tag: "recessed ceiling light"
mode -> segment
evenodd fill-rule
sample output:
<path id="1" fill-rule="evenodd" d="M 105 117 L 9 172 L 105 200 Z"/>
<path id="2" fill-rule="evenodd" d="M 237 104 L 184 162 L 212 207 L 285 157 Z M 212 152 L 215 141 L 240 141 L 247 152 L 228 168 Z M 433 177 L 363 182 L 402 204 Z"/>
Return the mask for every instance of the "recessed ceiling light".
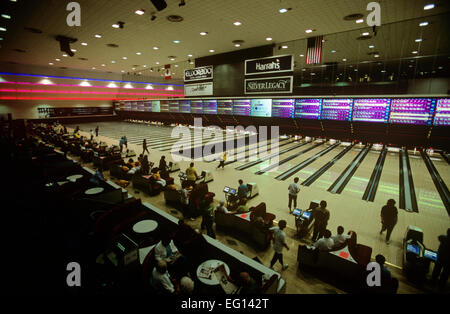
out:
<path id="1" fill-rule="evenodd" d="M 304 31 L 307 33 L 311 33 L 314 31 L 312 29 L 308 29 Z"/>
<path id="2" fill-rule="evenodd" d="M 341 60 L 345 62 L 348 60 L 345 58 L 343 59 Z"/>
<path id="3" fill-rule="evenodd" d="M 136 52 L 136 55 L 141 55 L 141 52 Z"/>
<path id="4" fill-rule="evenodd" d="M 96 34 L 95 37 L 97 38 L 101 38 L 102 36 L 98 34 Z"/>
<path id="5" fill-rule="evenodd" d="M 102 67 L 105 67 L 105 64 L 101 64 Z"/>
<path id="6" fill-rule="evenodd" d="M 135 11 L 135 14 L 140 15 L 142 15 L 146 12 L 142 9 L 139 9 Z"/>
<path id="7" fill-rule="evenodd" d="M 178 67 L 177 63 L 175 66 L 176 67 Z"/>
<path id="8" fill-rule="evenodd" d="M 382 74 L 383 73 L 387 72 L 385 70 L 381 70 Z"/>
<path id="9" fill-rule="evenodd" d="M 6 31 L 6 28 L 2 27 L 0 27 L 0 31 Z"/>
<path id="10" fill-rule="evenodd" d="M 281 46 L 282 49 L 287 49 L 289 47 L 286 45 Z"/>
<path id="11" fill-rule="evenodd" d="M 189 63 L 192 65 L 195 63 L 192 61 Z"/>
<path id="12" fill-rule="evenodd" d="M 208 51 L 212 53 L 216 51 L 212 49 L 210 49 L 210 50 Z"/>
<path id="13" fill-rule="evenodd" d="M 379 54 L 375 54 L 374 57 L 377 58 L 379 57 Z"/>
<path id="14" fill-rule="evenodd" d="M 6 14 L 3 14 L 0 16 L 6 19 L 11 19 L 11 16 Z"/>
<path id="15" fill-rule="evenodd" d="M 291 8 L 281 8 L 283 9 L 279 9 L 279 13 L 285 13 L 291 10 Z"/>
<path id="16" fill-rule="evenodd" d="M 238 21 L 237 21 L 233 23 L 235 26 L 239 26 L 243 24 L 242 23 Z"/>
<path id="17" fill-rule="evenodd" d="M 238 44 L 233 45 L 236 47 L 240 47 L 242 45 Z"/>
<path id="18" fill-rule="evenodd" d="M 143 65 L 144 68 L 148 67 L 146 66 L 148 65 Z"/>
<path id="19" fill-rule="evenodd" d="M 117 62 L 113 60 L 110 62 L 113 63 L 113 64 Z"/>
<path id="20" fill-rule="evenodd" d="M 64 57 L 65 57 L 69 56 L 66 54 L 61 55 Z"/>
<path id="21" fill-rule="evenodd" d="M 3 40 L 2 36 L 1 38 L 0 36 L 0 41 Z"/>
<path id="22" fill-rule="evenodd" d="M 369 45 L 369 48 L 372 49 L 374 48 L 374 45 Z"/>
<path id="23" fill-rule="evenodd" d="M 429 4 L 424 6 L 424 10 L 429 10 L 434 8 L 436 6 L 433 4 Z"/>
<path id="24" fill-rule="evenodd" d="M 208 32 L 200 32 L 200 35 L 204 36 L 208 34 Z"/>
<path id="25" fill-rule="evenodd" d="M 118 28 L 121 27 L 117 24 L 113 24 L 112 27 L 114 28 Z"/>
<path id="26" fill-rule="evenodd" d="M 156 47 L 153 47 L 154 50 L 158 50 L 159 48 L 155 46 Z"/>
<path id="27" fill-rule="evenodd" d="M 331 50 L 332 53 L 336 53 L 336 50 Z"/>
<path id="28" fill-rule="evenodd" d="M 181 43 L 179 42 L 181 41 L 177 40 L 172 41 L 176 44 Z"/>
<path id="29" fill-rule="evenodd" d="M 364 19 L 359 19 L 355 21 L 355 22 L 359 24 L 359 23 L 363 23 L 364 21 Z"/>
<path id="30" fill-rule="evenodd" d="M 415 42 L 422 42 L 422 39 L 420 38 L 418 39 L 416 39 Z"/>
<path id="31" fill-rule="evenodd" d="M 127 57 L 122 57 L 123 60 L 127 60 Z"/>
<path id="32" fill-rule="evenodd" d="M 302 71 L 305 72 L 307 70 L 303 68 Z"/>
<path id="33" fill-rule="evenodd" d="M 441 70 L 444 68 L 441 66 L 439 66 L 438 69 Z"/>
<path id="34" fill-rule="evenodd" d="M 266 40 L 268 41 L 272 41 L 272 38 L 271 37 L 267 37 Z"/>
<path id="35" fill-rule="evenodd" d="M 50 62 L 49 65 L 54 65 L 54 63 Z"/>
<path id="36" fill-rule="evenodd" d="M 412 54 L 417 54 L 419 52 L 417 51 L 412 51 Z"/>
<path id="37" fill-rule="evenodd" d="M 95 68 L 97 67 L 92 67 L 93 70 L 97 69 Z"/>
<path id="38" fill-rule="evenodd" d="M 122 73 L 126 72 L 124 71 L 126 70 L 121 70 Z"/>
<path id="39" fill-rule="evenodd" d="M 304 57 L 304 55 L 302 54 L 298 55 L 301 57 Z"/>
<path id="40" fill-rule="evenodd" d="M 311 72 L 310 75 L 315 75 L 315 73 L 313 72 Z"/>
<path id="41" fill-rule="evenodd" d="M 422 22 L 418 25 L 422 27 L 429 25 L 428 24 L 430 23 L 426 22 Z"/>
<path id="42" fill-rule="evenodd" d="M 84 43 L 80 43 L 82 44 L 80 45 L 87 46 L 87 43 L 83 42 Z"/>
<path id="43" fill-rule="evenodd" d="M 161 63 L 157 62 L 155 63 L 158 65 Z"/>
<path id="44" fill-rule="evenodd" d="M 192 54 L 188 54 L 188 57 L 193 57 L 193 55 Z"/>
<path id="45" fill-rule="evenodd" d="M 361 36 L 369 36 L 369 32 L 365 32 L 361 34 L 363 35 Z"/>
<path id="46" fill-rule="evenodd" d="M 132 70 L 133 70 L 137 69 L 133 67 Z"/>
<path id="47" fill-rule="evenodd" d="M 176 59 L 174 58 L 170 58 L 171 61 L 174 61 Z"/>
<path id="48" fill-rule="evenodd" d="M 72 52 L 76 52 L 78 50 L 75 49 L 71 49 Z"/>
<path id="49" fill-rule="evenodd" d="M 59 62 L 61 60 L 58 58 L 54 59 Z"/>

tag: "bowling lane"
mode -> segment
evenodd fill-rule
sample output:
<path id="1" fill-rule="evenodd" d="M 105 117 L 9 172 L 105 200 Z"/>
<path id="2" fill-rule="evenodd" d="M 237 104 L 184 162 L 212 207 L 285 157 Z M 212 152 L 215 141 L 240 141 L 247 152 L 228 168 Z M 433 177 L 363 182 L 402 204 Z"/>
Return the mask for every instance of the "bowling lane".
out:
<path id="1" fill-rule="evenodd" d="M 263 173 L 263 174 L 274 178 L 284 172 L 294 167 L 305 160 L 306 160 L 318 153 L 322 150 L 327 148 L 324 144 L 316 147 L 309 151 L 304 153 L 301 155 L 267 172 Z M 286 158 L 316 145 L 318 143 L 310 143 L 286 154 L 286 156 L 281 155 L 279 158 L 279 162 Z M 264 169 L 270 165 L 270 161 L 266 161 L 252 168 L 255 172 Z"/>
<path id="2" fill-rule="evenodd" d="M 380 151 L 370 150 L 344 189 L 341 194 L 342 194 L 354 197 L 362 198 L 369 181 L 374 168 L 380 155 Z"/>
<path id="3" fill-rule="evenodd" d="M 364 147 L 364 145 L 357 145 L 349 151 L 339 160 L 313 183 L 310 185 L 317 188 L 321 188 L 327 190 L 341 174 L 359 153 Z"/>
<path id="4" fill-rule="evenodd" d="M 444 158 L 439 154 L 434 154 L 433 156 L 429 156 L 433 164 L 439 173 L 442 179 L 449 188 L 450 188 L 450 166 Z"/>
<path id="5" fill-rule="evenodd" d="M 399 202 L 399 192 L 400 194 L 399 185 L 399 153 L 397 152 L 387 151 L 386 157 L 378 188 L 375 197 L 374 202 L 380 202 L 385 204 L 388 199 L 394 199 L 398 206 Z"/>
<path id="6" fill-rule="evenodd" d="M 293 178 L 298 177 L 299 177 L 299 182 L 301 183 L 313 174 L 331 160 L 345 149 L 345 146 L 338 146 L 332 150 L 328 153 L 316 160 L 312 163 L 298 172 L 290 178 L 287 180 L 293 180 Z"/>
<path id="7" fill-rule="evenodd" d="M 423 160 L 419 152 L 408 151 L 412 175 L 413 177 L 415 191 L 419 212 L 424 211 L 428 214 L 435 215 L 448 215 L 448 214 L 442 201 L 424 161 Z"/>

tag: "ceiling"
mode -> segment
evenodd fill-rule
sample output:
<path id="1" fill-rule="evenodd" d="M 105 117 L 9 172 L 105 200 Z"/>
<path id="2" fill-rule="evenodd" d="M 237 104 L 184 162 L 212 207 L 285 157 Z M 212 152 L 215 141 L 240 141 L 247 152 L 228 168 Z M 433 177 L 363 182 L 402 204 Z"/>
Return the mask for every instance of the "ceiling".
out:
<path id="1" fill-rule="evenodd" d="M 184 68 L 195 67 L 187 62 L 196 58 L 275 43 L 274 54 L 294 54 L 298 69 L 305 67 L 304 60 L 299 54 L 305 54 L 306 38 L 324 34 L 324 62 L 354 62 L 371 61 L 375 56 L 366 54 L 373 50 L 368 47 L 370 42 L 374 44 L 380 60 L 415 57 L 411 52 L 419 49 L 418 55 L 450 54 L 447 33 L 450 8 L 449 0 L 381 0 L 381 24 L 376 37 L 361 41 L 355 40 L 363 32 L 372 32 L 372 28 L 363 23 L 344 20 L 344 16 L 356 13 L 364 14 L 364 20 L 369 12 L 365 10 L 369 0 L 225 0 L 186 0 L 186 6 L 179 7 L 180 0 L 166 0 L 168 7 L 159 13 L 149 0 L 77 0 L 81 8 L 81 26 L 69 27 L 66 22 L 67 13 L 66 6 L 69 1 L 55 0 L 20 0 L 16 2 L 2 0 L 2 13 L 10 15 L 11 19 L 0 18 L 0 26 L 7 28 L 7 32 L 0 32 L 1 38 L 0 61 L 56 67 L 64 67 L 91 71 L 121 73 L 135 72 L 147 76 L 162 76 L 161 68 L 166 64 L 171 64 L 174 79 L 181 79 Z M 78 39 L 70 48 L 76 49 L 75 57 L 64 57 L 55 38 L 56 34 Z M 166 19 L 170 14 L 184 17 L 182 22 L 174 23 Z M 420 28 L 417 22 L 422 19 L 430 21 L 430 26 Z M 430 3 L 437 4 L 433 10 L 424 10 L 424 5 Z M 233 45 L 232 40 L 244 40 L 243 44 L 238 48 Z M 38 34 L 27 31 L 26 27 L 36 28 L 43 32 Z M 119 21 L 125 22 L 123 29 L 111 27 Z M 416 44 L 413 39 L 419 36 L 427 40 Z M 277 11 L 282 8 L 292 8 L 287 12 L 282 14 Z M 137 9 L 146 10 L 144 15 L 134 14 Z M 110 48 L 106 44 L 117 44 L 118 48 Z M 311 34 L 304 33 L 306 29 L 314 29 Z M 157 18 L 151 22 L 152 11 Z M 240 26 L 232 25 L 236 21 L 242 22 Z M 278 49 L 283 44 L 288 45 L 286 49 Z M 208 32 L 207 36 L 201 36 L 199 32 Z M 267 41 L 265 37 L 271 37 L 273 41 Z M 169 56 L 175 56 L 175 60 L 170 60 Z M 94 38 L 97 33 L 102 38 Z"/>

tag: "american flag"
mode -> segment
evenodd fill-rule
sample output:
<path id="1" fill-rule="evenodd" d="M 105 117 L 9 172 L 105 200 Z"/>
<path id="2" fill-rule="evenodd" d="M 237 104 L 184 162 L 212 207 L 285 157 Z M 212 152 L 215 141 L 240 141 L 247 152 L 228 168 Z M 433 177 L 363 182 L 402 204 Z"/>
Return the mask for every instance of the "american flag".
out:
<path id="1" fill-rule="evenodd" d="M 307 39 L 307 47 L 306 64 L 317 64 L 322 62 L 322 44 L 323 36 L 318 36 L 316 37 L 312 37 Z"/>
<path id="2" fill-rule="evenodd" d="M 165 73 L 164 71 L 165 80 L 167 80 L 171 79 L 170 63 L 169 65 L 165 65 Z"/>

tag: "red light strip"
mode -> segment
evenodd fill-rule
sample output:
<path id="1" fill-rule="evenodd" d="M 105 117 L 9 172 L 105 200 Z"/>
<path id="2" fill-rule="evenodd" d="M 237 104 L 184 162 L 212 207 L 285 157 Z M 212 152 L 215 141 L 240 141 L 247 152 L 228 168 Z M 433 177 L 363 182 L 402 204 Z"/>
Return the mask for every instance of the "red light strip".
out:
<path id="1" fill-rule="evenodd" d="M 100 95 L 104 94 L 113 95 L 126 95 L 147 96 L 170 96 L 169 94 L 165 94 L 145 93 L 131 93 L 109 92 L 101 92 L 79 91 L 71 91 L 63 90 L 59 91 L 53 90 L 28 90 L 22 89 L 24 90 L 6 89 L 0 89 L 0 92 L 4 92 L 25 93 L 46 93 L 67 94 L 96 94 Z M 180 94 L 175 94 L 175 95 L 180 96 L 185 96 Z"/>
<path id="2" fill-rule="evenodd" d="M 98 88 L 118 89 L 122 89 L 135 90 L 133 89 L 142 90 L 150 90 L 161 91 L 165 91 L 168 89 L 159 89 L 153 88 L 155 89 L 139 88 L 134 88 L 136 87 L 131 88 L 119 87 L 95 86 L 83 86 L 71 84 L 46 84 L 40 83 L 22 82 L 18 82 L 2 81 L 4 82 L 0 82 L 1 83 L 6 84 L 27 85 L 37 85 L 52 86 L 65 87 L 69 87 Z M 171 90 L 174 92 L 184 92 L 184 90 Z M 153 84 L 148 84 L 151 85 Z"/>

